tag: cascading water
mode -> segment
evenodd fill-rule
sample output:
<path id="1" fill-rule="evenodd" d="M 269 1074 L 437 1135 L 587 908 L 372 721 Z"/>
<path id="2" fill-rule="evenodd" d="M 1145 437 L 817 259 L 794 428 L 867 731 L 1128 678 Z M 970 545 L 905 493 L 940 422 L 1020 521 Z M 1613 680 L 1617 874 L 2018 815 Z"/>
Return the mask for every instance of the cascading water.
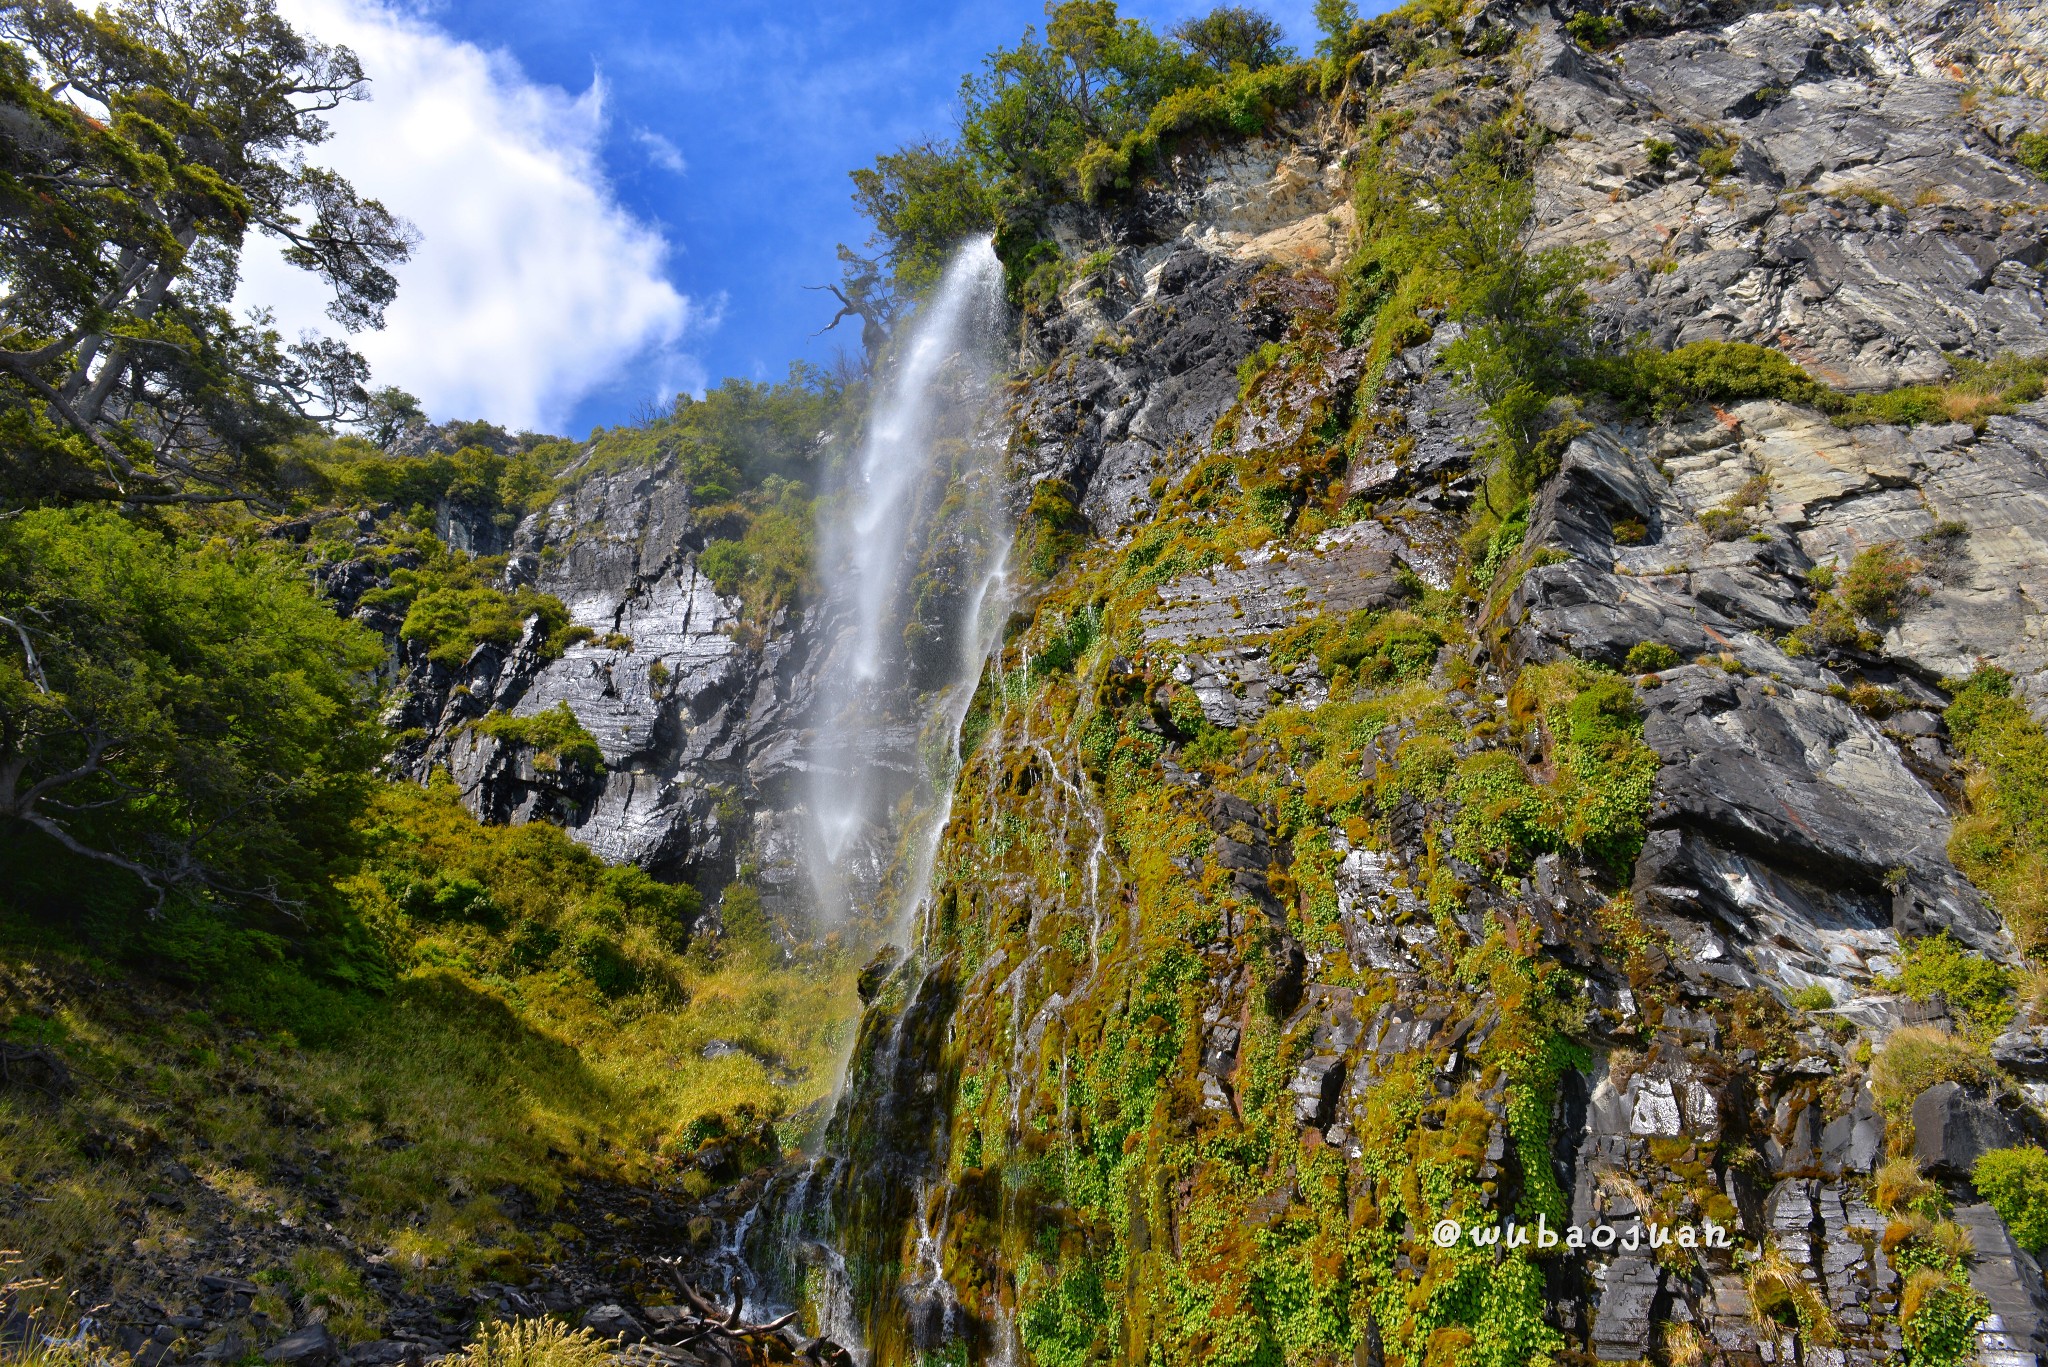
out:
<path id="1" fill-rule="evenodd" d="M 816 705 L 806 804 L 810 815 L 810 865 L 820 917 L 827 925 L 864 924 L 904 947 L 927 887 L 949 804 L 960 726 L 1007 610 L 1001 416 L 993 402 L 1002 318 L 1002 269 L 988 238 L 963 245 L 894 354 L 861 445 L 820 539 L 834 638 Z M 733 1241 L 729 1297 L 763 1305 L 807 1299 L 816 1329 L 867 1362 L 854 1276 L 833 1235 L 852 1164 L 828 1151 L 772 1184 Z M 906 1021 L 934 1018 L 913 1003 L 890 1023 L 883 1072 L 917 1055 L 905 1045 Z M 931 1262 L 919 1284 L 949 1296 L 930 1238 Z M 843 1135 L 847 1119 L 836 1113 L 830 1130 Z"/>
<path id="2" fill-rule="evenodd" d="M 923 891 L 915 853 L 898 874 L 899 906 L 866 906 L 893 856 L 916 849 L 924 834 L 916 814 L 930 811 L 947 778 L 929 762 L 934 729 L 956 722 L 987 645 L 981 622 L 990 581 L 999 574 L 1003 551 L 985 490 L 992 451 L 973 439 L 994 370 L 994 344 L 1001 313 L 1001 265 L 986 237 L 959 250 L 897 353 L 838 505 L 839 513 L 822 531 L 823 562 L 835 577 L 831 597 L 842 624 L 818 699 L 807 803 L 812 821 L 811 867 L 821 913 L 834 924 L 850 914 L 889 913 L 891 932 L 899 932 L 900 912 Z M 914 796 L 908 820 L 888 818 L 907 792 Z"/>

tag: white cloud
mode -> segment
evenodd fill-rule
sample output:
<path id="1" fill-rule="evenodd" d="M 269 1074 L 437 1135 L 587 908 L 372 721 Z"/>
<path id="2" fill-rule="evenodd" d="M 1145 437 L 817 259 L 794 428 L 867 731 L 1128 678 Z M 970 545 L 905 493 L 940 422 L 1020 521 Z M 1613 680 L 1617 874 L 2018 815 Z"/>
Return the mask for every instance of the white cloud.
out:
<path id="1" fill-rule="evenodd" d="M 507 54 L 483 50 L 372 0 L 283 0 L 279 9 L 308 34 L 355 49 L 372 81 L 372 101 L 345 106 L 330 117 L 335 136 L 313 154 L 418 227 L 424 240 L 396 273 L 401 285 L 383 331 L 358 334 L 352 342 L 372 363 L 375 383 L 397 385 L 417 395 L 437 418 L 482 416 L 517 428 L 559 425 L 579 398 L 650 365 L 662 374 L 691 373 L 695 362 L 677 349 L 686 333 L 706 323 L 699 308 L 670 284 L 664 269 L 669 246 L 658 230 L 633 218 L 614 199 L 598 160 L 605 119 L 605 89 L 599 80 L 580 96 L 529 80 Z M 272 306 L 287 337 L 306 329 L 335 331 L 323 312 L 328 297 L 316 278 L 285 266 L 267 239 L 251 235 L 240 302 Z"/>
<path id="2" fill-rule="evenodd" d="M 661 134 L 643 128 L 635 130 L 634 139 L 644 148 L 651 163 L 660 168 L 676 174 L 684 174 L 687 169 L 687 164 L 682 154 L 673 142 Z"/>

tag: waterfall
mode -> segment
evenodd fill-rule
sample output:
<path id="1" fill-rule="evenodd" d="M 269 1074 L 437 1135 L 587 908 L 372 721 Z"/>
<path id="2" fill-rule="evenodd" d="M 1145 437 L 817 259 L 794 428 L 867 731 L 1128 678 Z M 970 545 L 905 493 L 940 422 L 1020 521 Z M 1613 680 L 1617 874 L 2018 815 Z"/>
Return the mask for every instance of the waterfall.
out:
<path id="1" fill-rule="evenodd" d="M 885 384 L 819 539 L 837 635 L 816 702 L 807 802 L 811 820 L 810 866 L 821 915 L 828 925 L 865 914 L 899 936 L 929 871 L 930 816 L 950 782 L 953 736 L 991 641 L 987 616 L 1007 546 L 992 495 L 1001 448 L 978 429 L 986 415 L 1002 313 L 1000 263 L 986 237 L 964 244 L 890 358 Z M 892 872 L 897 895 L 891 905 L 876 905 Z"/>
<path id="2" fill-rule="evenodd" d="M 849 924 L 903 948 L 910 941 L 950 805 L 960 727 L 1010 604 L 1005 573 L 1010 534 L 1002 486 L 1006 423 L 996 396 L 1004 317 L 1001 266 L 985 236 L 960 248 L 928 300 L 877 369 L 877 393 L 858 451 L 825 506 L 818 542 L 829 648 L 813 707 L 805 803 L 809 818 L 809 863 L 820 919 L 828 928 Z M 815 1327 L 867 1363 L 859 1276 L 842 1244 L 838 1216 L 847 1184 L 865 1175 L 829 1136 L 823 1152 L 766 1187 L 758 1207 L 737 1223 L 716 1258 L 731 1298 L 762 1308 L 807 1302 Z M 907 1019 L 933 1024 L 944 1015 L 912 985 L 912 1005 L 888 1023 L 870 1016 L 862 1031 L 879 1030 L 883 1073 L 923 1069 L 904 1032 Z M 918 1291 L 949 1331 L 956 1316 L 936 1256 L 947 1207 L 941 1202 L 937 1221 L 921 1227 Z M 890 1083 L 890 1094 L 917 1092 L 922 1111 L 934 1100 L 905 1078 Z M 848 1097 L 841 1093 L 829 1131 L 844 1137 Z M 931 1204 L 931 1184 L 915 1187 L 919 1209 Z"/>

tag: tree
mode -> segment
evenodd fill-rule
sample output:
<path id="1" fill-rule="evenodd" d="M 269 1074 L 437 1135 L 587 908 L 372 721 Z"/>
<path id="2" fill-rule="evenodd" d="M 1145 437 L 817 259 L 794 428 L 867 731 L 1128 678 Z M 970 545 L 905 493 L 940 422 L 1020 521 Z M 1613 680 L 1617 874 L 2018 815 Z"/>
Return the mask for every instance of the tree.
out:
<path id="1" fill-rule="evenodd" d="M 1221 5 L 1202 17 L 1188 19 L 1170 30 L 1168 35 L 1224 75 L 1240 68 L 1254 70 L 1291 61 L 1294 53 L 1280 42 L 1283 32 L 1278 23 L 1262 13 L 1243 6 Z"/>
<path id="2" fill-rule="evenodd" d="M 1176 45 L 1165 41 L 1140 21 L 1118 17 L 1114 0 L 1069 0 L 1048 6 L 1045 41 L 1028 29 L 1018 47 L 996 51 L 981 74 L 964 81 L 962 144 L 999 202 L 1028 214 L 1032 207 L 1068 197 L 1075 189 L 1073 170 L 1090 142 L 1114 143 L 1139 126 L 1159 101 L 1178 90 L 1215 81 L 1215 71 Z"/>
<path id="3" fill-rule="evenodd" d="M 278 238 L 290 263 L 320 276 L 334 291 L 328 313 L 350 331 L 379 326 L 397 285 L 388 268 L 406 258 L 414 238 L 409 226 L 304 155 L 329 135 L 322 115 L 368 93 L 355 55 L 305 39 L 275 14 L 273 0 L 126 0 L 89 12 L 62 0 L 0 0 L 0 496 L 16 503 L 91 500 L 139 504 L 236 500 L 258 492 L 277 444 L 315 420 L 362 416 L 366 366 L 352 350 L 331 339 L 285 344 L 265 314 L 238 321 L 228 309 L 250 229 Z"/>
<path id="4" fill-rule="evenodd" d="M 855 203 L 875 227 L 875 242 L 883 248 L 896 289 L 914 293 L 937 281 L 954 247 L 963 239 L 994 227 L 994 204 L 979 168 L 961 149 L 928 139 L 877 157 L 873 166 L 852 172 Z M 850 252 L 841 251 L 850 281 L 868 265 Z M 848 289 L 847 307 L 862 292 Z"/>
<path id="5" fill-rule="evenodd" d="M 318 600 L 299 563 L 270 546 L 186 545 L 106 508 L 32 509 L 0 523 L 0 839 L 20 838 L 8 826 L 30 827 L 77 855 L 128 871 L 162 896 L 179 887 L 288 908 L 319 885 L 323 856 L 350 825 L 379 749 L 373 673 L 385 654 L 378 638 Z"/>

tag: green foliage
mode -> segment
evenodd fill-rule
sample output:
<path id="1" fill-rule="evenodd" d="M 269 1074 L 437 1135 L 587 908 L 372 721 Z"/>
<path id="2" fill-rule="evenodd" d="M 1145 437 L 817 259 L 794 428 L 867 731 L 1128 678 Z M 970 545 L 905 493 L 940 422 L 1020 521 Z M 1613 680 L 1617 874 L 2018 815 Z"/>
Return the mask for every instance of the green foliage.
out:
<path id="1" fill-rule="evenodd" d="M 1407 611 L 1375 612 L 1361 610 L 1347 616 L 1340 630 L 1327 630 L 1315 646 L 1316 659 L 1325 677 L 1335 680 L 1341 670 L 1360 687 L 1379 687 L 1427 675 L 1446 639 L 1439 627 Z"/>
<path id="2" fill-rule="evenodd" d="M 2034 721 L 2023 700 L 2012 695 L 2012 676 L 1994 667 L 1984 667 L 1960 683 L 1950 682 L 1954 699 L 1944 716 L 1957 748 L 1972 766 L 1968 815 L 1957 823 L 1948 850 L 1959 869 L 1990 894 L 2024 952 L 2038 955 L 2048 934 L 2048 734 Z"/>
<path id="3" fill-rule="evenodd" d="M 1875 624 L 1888 624 L 1896 621 L 1913 579 L 1923 567 L 1919 561 L 1906 555 L 1899 543 L 1886 541 L 1874 544 L 1857 553 L 1841 581 L 1842 597 L 1847 606 L 1861 618 Z"/>
<path id="4" fill-rule="evenodd" d="M 1765 397 L 1821 407 L 1828 392 L 1779 350 L 1746 343 L 1699 341 L 1669 352 L 1641 348 L 1594 363 L 1589 377 L 1607 394 L 1634 411 L 1666 418 L 1695 403 L 1722 404 Z"/>
<path id="5" fill-rule="evenodd" d="M 997 207 L 990 189 L 975 162 L 956 147 L 926 140 L 877 157 L 872 166 L 852 171 L 855 202 L 885 248 L 897 290 L 914 295 L 937 283 L 951 253 L 963 239 L 995 227 Z"/>
<path id="6" fill-rule="evenodd" d="M 1625 662 L 1625 667 L 1628 672 L 1637 674 L 1652 673 L 1676 667 L 1681 661 L 1677 651 L 1663 642 L 1644 641 L 1631 648 Z"/>
<path id="7" fill-rule="evenodd" d="M 240 547 L 225 541 L 179 542 L 151 527 L 109 512 L 38 510 L 0 521 L 0 618 L 6 654 L 0 658 L 0 819 L 142 878 L 157 889 L 181 886 L 254 902 L 297 902 L 317 895 L 327 864 L 363 795 L 366 772 L 377 751 L 371 672 L 383 655 L 373 635 L 338 618 L 317 598 L 299 567 L 271 546 Z"/>
<path id="8" fill-rule="evenodd" d="M 2048 177 L 2048 135 L 2032 131 L 2020 133 L 2014 140 L 2013 149 L 2016 157 L 2022 165 L 2039 176 Z"/>
<path id="9" fill-rule="evenodd" d="M 1249 136 L 1262 132 L 1278 113 L 1299 103 L 1309 91 L 1316 69 L 1306 64 L 1237 69 L 1220 83 L 1190 86 L 1167 95 L 1148 113 L 1144 124 L 1115 141 L 1093 141 L 1077 160 L 1072 171 L 1083 199 L 1097 201 L 1112 191 L 1129 189 L 1142 169 L 1159 163 L 1174 140 L 1207 134 Z"/>
<path id="10" fill-rule="evenodd" d="M 1669 166 L 1675 158 L 1677 149 L 1674 143 L 1665 139 L 1651 138 L 1644 141 L 1643 148 L 1647 159 L 1654 168 L 1661 170 Z"/>
<path id="11" fill-rule="evenodd" d="M 1697 158 L 1702 171 L 1711 179 L 1718 180 L 1733 173 L 1739 148 L 1739 139 L 1715 139 L 1702 149 Z"/>
<path id="12" fill-rule="evenodd" d="M 0 497 L 12 503 L 106 500 L 128 505 L 236 498 L 273 489 L 276 445 L 310 427 L 304 413 L 363 411 L 365 363 L 337 340 L 285 343 L 275 329 L 229 308 L 247 232 L 258 228 L 282 241 L 286 263 L 319 276 L 334 292 L 328 312 L 348 330 L 378 326 L 397 286 L 387 267 L 407 258 L 410 228 L 305 154 L 327 136 L 321 113 L 366 85 L 353 54 L 306 40 L 261 0 L 165 6 L 138 1 L 82 10 L 66 2 L 9 7 L 0 18 L 0 104 L 10 133 L 0 144 L 0 291 L 7 299 L 6 365 L 0 367 Z"/>
<path id="13" fill-rule="evenodd" d="M 2032 1254 L 2048 1247 L 2048 1154 L 2036 1145 L 1991 1150 L 1976 1160 L 1971 1181 L 1981 1195 L 1997 1210 L 2018 1244 Z"/>
<path id="14" fill-rule="evenodd" d="M 1473 582 L 1483 587 L 1491 586 L 1503 566 L 1521 550 L 1527 534 L 1530 509 L 1528 500 L 1524 498 L 1515 505 L 1487 539 L 1484 553 L 1472 571 Z"/>
<path id="15" fill-rule="evenodd" d="M 436 506 L 444 502 L 491 516 L 500 528 L 508 532 L 520 516 L 542 505 L 552 490 L 555 475 L 574 449 L 569 442 L 536 438 L 508 456 L 481 446 L 467 446 L 451 454 L 435 453 L 417 457 L 388 455 L 357 436 L 337 439 L 301 441 L 292 449 L 325 478 L 324 496 L 356 504 L 392 504 L 401 509 Z"/>
<path id="16" fill-rule="evenodd" d="M 1620 17 L 1607 15 L 1589 10 L 1582 10 L 1572 15 L 1566 22 L 1565 28 L 1577 42 L 1591 50 L 1604 50 L 1617 44 L 1625 34 L 1626 25 Z"/>
<path id="17" fill-rule="evenodd" d="M 1904 1027 L 1893 1032 L 1874 1059 L 1871 1074 L 1871 1091 L 1881 1107 L 1894 1122 L 1905 1120 L 1913 1102 L 1927 1088 L 1948 1080 L 1971 1085 L 1990 1082 L 1998 1075 L 1980 1042 L 1927 1027 Z"/>
<path id="18" fill-rule="evenodd" d="M 418 564 L 396 566 L 389 571 L 390 587 L 367 592 L 360 601 L 367 606 L 405 606 L 400 638 L 418 644 L 429 660 L 450 668 L 460 668 L 478 646 L 488 643 L 506 649 L 518 642 L 529 621 L 534 620 L 543 656 L 558 656 L 577 634 L 561 601 L 523 584 L 509 591 L 500 584 L 506 556 L 479 557 L 451 550 L 430 535 L 407 538 Z"/>
<path id="19" fill-rule="evenodd" d="M 1924 1002 L 1939 992 L 1977 1037 L 1988 1039 L 1999 1033 L 2015 1014 L 2011 996 L 2018 983 L 2014 972 L 1964 947 L 1945 932 L 1904 943 L 1901 950 L 1901 971 L 1886 982 L 1887 989 Z"/>
<path id="20" fill-rule="evenodd" d="M 545 770 L 556 770 L 565 765 L 574 765 L 592 773 L 603 773 L 602 753 L 595 739 L 576 717 L 564 700 L 550 708 L 525 717 L 496 711 L 472 724 L 475 730 L 502 742 L 526 746 L 533 751 L 536 765 Z"/>
<path id="21" fill-rule="evenodd" d="M 1966 1274 L 1959 1270 L 1949 1273 L 1923 1268 L 1911 1274 L 1900 1300 L 1899 1317 L 1910 1367 L 1957 1367 L 1975 1358 L 1977 1346 L 1976 1328 L 1990 1311 L 1989 1303 L 1969 1286 Z"/>
<path id="22" fill-rule="evenodd" d="M 1642 712 L 1626 680 L 1573 665 L 1528 668 L 1517 688 L 1523 704 L 1541 710 L 1550 739 L 1555 777 L 1547 783 L 1534 783 L 1516 755 L 1507 750 L 1486 750 L 1456 761 L 1446 741 L 1425 747 L 1413 741 L 1401 751 L 1397 776 L 1382 782 L 1382 803 L 1404 791 L 1448 796 L 1459 804 L 1453 827 L 1457 853 L 1470 864 L 1496 867 L 1504 880 L 1522 875 L 1539 853 L 1572 849 L 1621 872 L 1631 867 L 1645 837 L 1650 794 L 1659 760 L 1641 738 Z"/>
<path id="23" fill-rule="evenodd" d="M 1281 26 L 1270 17 L 1243 6 L 1221 4 L 1203 16 L 1184 20 L 1169 31 L 1169 37 L 1225 75 L 1239 69 L 1254 70 L 1290 62 L 1294 54 L 1281 41 L 1284 35 Z"/>

